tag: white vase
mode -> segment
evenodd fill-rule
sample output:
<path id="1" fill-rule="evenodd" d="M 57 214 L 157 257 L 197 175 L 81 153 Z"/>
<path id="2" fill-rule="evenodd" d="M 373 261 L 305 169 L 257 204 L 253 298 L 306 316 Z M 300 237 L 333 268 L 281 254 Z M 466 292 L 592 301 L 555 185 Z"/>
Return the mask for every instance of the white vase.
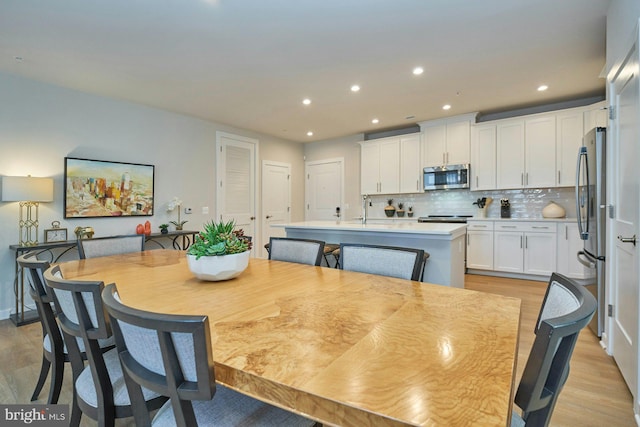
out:
<path id="1" fill-rule="evenodd" d="M 545 218 L 564 218 L 566 214 L 565 209 L 559 205 L 552 201 L 550 201 L 545 207 L 542 211 L 542 216 Z"/>
<path id="2" fill-rule="evenodd" d="M 250 256 L 250 251 L 246 251 L 241 253 L 228 255 L 216 256 L 204 256 L 197 260 L 195 255 L 191 255 L 187 254 L 188 265 L 192 273 L 200 280 L 213 281 L 219 281 L 228 280 L 236 277 L 246 269 L 248 265 Z"/>

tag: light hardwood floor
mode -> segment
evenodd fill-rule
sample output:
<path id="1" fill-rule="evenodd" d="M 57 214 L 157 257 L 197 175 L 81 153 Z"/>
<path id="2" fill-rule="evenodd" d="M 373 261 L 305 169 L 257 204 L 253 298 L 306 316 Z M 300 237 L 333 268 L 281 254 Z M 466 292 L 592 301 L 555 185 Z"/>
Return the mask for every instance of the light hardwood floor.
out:
<path id="1" fill-rule="evenodd" d="M 573 356 L 569 378 L 559 398 L 551 423 L 555 427 L 575 427 L 636 426 L 632 410 L 632 398 L 614 362 L 600 346 L 598 340 L 589 329 L 585 329 L 581 334 Z M 41 360 L 41 331 L 38 323 L 17 328 L 8 320 L 0 321 L 0 403 L 28 403 L 38 376 Z M 476 275 L 467 275 L 465 287 L 469 289 L 522 298 L 522 313 L 516 386 L 519 380 L 534 339 L 533 331 L 546 286 L 543 282 L 508 279 Z M 67 368 L 60 403 L 71 403 L 70 372 Z M 47 383 L 37 403 L 44 403 L 48 392 Z M 129 420 L 118 420 L 116 426 L 129 426 L 134 424 Z M 82 427 L 97 424 L 83 416 Z"/>

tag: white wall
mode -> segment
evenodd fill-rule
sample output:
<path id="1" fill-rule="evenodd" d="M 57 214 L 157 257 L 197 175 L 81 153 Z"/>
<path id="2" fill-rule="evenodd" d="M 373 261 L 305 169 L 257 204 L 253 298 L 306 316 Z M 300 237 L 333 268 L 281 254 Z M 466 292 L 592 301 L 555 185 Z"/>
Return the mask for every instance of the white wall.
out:
<path id="1" fill-rule="evenodd" d="M 0 176 L 28 176 L 54 177 L 54 202 L 40 205 L 39 241 L 44 241 L 43 232 L 55 219 L 68 229 L 70 237 L 76 225 L 93 226 L 97 236 L 102 236 L 135 232 L 135 225 L 148 219 L 156 233 L 158 225 L 176 219 L 177 213 L 166 213 L 166 204 L 174 196 L 181 198 L 186 205 L 193 208 L 193 215 L 182 215 L 182 219 L 189 221 L 184 228 L 196 230 L 215 213 L 215 149 L 216 131 L 223 131 L 258 139 L 260 159 L 292 163 L 292 218 L 299 221 L 304 215 L 303 144 L 278 139 L 248 131 L 127 102 L 87 94 L 6 74 L 0 72 L 0 92 L 3 98 L 0 107 Z M 109 218 L 64 220 L 63 215 L 63 177 L 65 156 L 150 164 L 155 165 L 155 212 L 152 217 L 138 218 Z M 13 289 L 15 252 L 9 250 L 9 245 L 18 243 L 18 203 L 0 203 L 0 319 L 8 317 L 9 310 L 14 304 Z M 211 215 L 200 215 L 203 206 L 209 206 Z"/>

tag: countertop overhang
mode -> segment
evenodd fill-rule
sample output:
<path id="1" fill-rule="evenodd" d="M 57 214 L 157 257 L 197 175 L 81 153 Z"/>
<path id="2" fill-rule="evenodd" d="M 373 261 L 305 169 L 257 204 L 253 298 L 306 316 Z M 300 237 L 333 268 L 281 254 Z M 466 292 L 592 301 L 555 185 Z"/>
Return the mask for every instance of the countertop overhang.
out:
<path id="1" fill-rule="evenodd" d="M 418 234 L 428 236 L 434 236 L 446 237 L 450 239 L 456 238 L 466 233 L 466 224 L 454 223 L 424 223 L 410 222 L 383 224 L 379 223 L 369 223 L 363 224 L 359 221 L 305 221 L 299 222 L 280 224 L 273 224 L 270 226 L 279 228 L 292 229 L 307 229 L 339 231 L 354 231 L 374 233 Z"/>

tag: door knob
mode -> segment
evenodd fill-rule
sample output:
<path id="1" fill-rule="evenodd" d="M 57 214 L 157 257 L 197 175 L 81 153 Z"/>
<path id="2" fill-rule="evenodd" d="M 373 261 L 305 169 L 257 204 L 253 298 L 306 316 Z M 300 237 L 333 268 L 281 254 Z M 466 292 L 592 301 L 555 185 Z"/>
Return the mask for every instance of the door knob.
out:
<path id="1" fill-rule="evenodd" d="M 272 218 L 272 215 L 268 215 L 267 214 L 266 219 L 268 219 Z"/>
<path id="2" fill-rule="evenodd" d="M 251 220 L 255 220 L 255 216 L 251 216 L 250 219 Z"/>
<path id="3" fill-rule="evenodd" d="M 634 235 L 631 237 L 625 238 L 620 235 L 616 237 L 623 243 L 632 243 L 635 247 L 636 245 L 636 235 Z"/>

